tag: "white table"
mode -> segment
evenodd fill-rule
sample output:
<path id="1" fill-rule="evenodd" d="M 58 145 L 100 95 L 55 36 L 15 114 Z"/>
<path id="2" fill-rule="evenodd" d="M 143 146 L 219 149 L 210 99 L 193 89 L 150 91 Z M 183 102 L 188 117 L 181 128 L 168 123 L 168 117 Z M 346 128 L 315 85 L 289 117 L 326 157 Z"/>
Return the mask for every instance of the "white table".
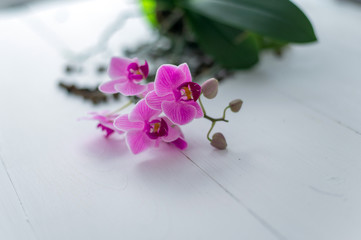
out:
<path id="1" fill-rule="evenodd" d="M 329 0 L 297 0 L 313 22 L 320 41 L 316 44 L 291 47 L 280 60 L 270 54 L 264 54 L 261 63 L 251 71 L 242 72 L 221 84 L 217 104 L 205 101 L 210 113 L 217 114 L 228 101 L 238 97 L 244 99 L 244 107 L 239 114 L 228 114 L 230 124 L 217 124 L 216 131 L 222 131 L 228 140 L 228 148 L 225 152 L 213 149 L 205 138 L 210 123 L 205 120 L 194 121 L 183 129 L 190 146 L 185 152 L 152 150 L 137 156 L 130 155 L 122 140 L 116 138 L 104 139 L 102 133 L 95 129 L 96 122 L 75 120 L 90 111 L 116 108 L 121 102 L 95 107 L 76 98 L 68 96 L 56 86 L 57 80 L 62 74 L 62 67 L 71 52 L 78 52 L 94 45 L 102 30 L 126 7 L 134 10 L 134 6 L 118 0 L 59 3 L 34 6 L 18 11 L 0 13 L 0 208 L 0 239 L 8 240 L 19 239 L 142 239 L 146 240 L 173 239 L 234 239 L 361 240 L 361 7 L 355 4 Z M 115 49 L 121 45 L 127 46 L 149 34 L 140 18 L 133 18 L 109 42 Z M 93 85 L 99 82 L 98 78 L 84 77 L 83 81 Z M 111 47 L 103 50 L 105 55 L 112 51 Z M 132 31 L 134 38 L 123 35 Z"/>

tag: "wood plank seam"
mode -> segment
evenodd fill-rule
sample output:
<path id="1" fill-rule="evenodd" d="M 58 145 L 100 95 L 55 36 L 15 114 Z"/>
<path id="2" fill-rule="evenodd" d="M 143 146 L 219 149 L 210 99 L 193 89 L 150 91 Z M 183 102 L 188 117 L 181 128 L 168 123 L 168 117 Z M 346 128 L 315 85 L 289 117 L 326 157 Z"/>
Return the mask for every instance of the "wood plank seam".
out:
<path id="1" fill-rule="evenodd" d="M 340 120 L 334 118 L 325 113 L 318 109 L 308 104 L 303 102 L 297 98 L 294 97 L 278 89 L 275 89 L 276 91 L 277 92 L 288 98 L 292 101 L 301 105 L 318 114 L 339 125 L 344 128 L 349 130 L 358 135 L 361 136 L 361 132 L 358 131 L 347 125 Z"/>
<path id="2" fill-rule="evenodd" d="M 24 215 L 25 220 L 29 226 L 32 232 L 35 239 L 39 239 L 36 234 L 34 228 L 26 211 L 22 201 L 16 188 L 8 170 L 5 163 L 3 158 L 0 153 L 0 160 L 8 178 L 10 182 L 15 194 L 17 198 L 21 208 Z"/>
<path id="3" fill-rule="evenodd" d="M 215 179 L 202 168 L 183 152 L 179 151 L 180 152 L 191 162 L 198 168 L 212 181 L 216 184 L 223 190 L 234 200 L 248 211 L 252 217 L 253 217 L 275 237 L 280 240 L 287 240 L 287 238 L 283 235 L 276 229 L 264 219 L 261 217 L 254 211 L 247 206 L 237 197 L 232 193 L 225 187 Z"/>

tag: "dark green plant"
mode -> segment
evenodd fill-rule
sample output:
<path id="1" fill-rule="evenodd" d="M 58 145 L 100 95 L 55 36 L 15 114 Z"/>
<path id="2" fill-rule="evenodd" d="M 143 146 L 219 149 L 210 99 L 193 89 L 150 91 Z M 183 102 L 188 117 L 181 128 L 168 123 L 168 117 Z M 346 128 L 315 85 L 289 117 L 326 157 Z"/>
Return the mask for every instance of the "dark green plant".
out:
<path id="1" fill-rule="evenodd" d="M 181 46 L 190 45 L 196 45 L 204 52 L 213 57 L 216 62 L 223 67 L 230 69 L 243 69 L 251 67 L 257 63 L 259 59 L 259 54 L 262 50 L 269 49 L 280 52 L 283 47 L 289 43 L 307 43 L 317 41 L 312 25 L 306 16 L 298 7 L 288 0 L 140 0 L 147 17 L 153 26 L 158 29 L 160 33 L 168 36 L 176 44 Z"/>

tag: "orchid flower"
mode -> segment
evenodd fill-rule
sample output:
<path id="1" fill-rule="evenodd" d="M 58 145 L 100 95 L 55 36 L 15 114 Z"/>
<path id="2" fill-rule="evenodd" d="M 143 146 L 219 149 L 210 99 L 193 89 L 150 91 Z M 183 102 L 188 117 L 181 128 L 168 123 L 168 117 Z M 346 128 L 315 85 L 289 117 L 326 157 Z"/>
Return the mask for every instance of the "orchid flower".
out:
<path id="1" fill-rule="evenodd" d="M 147 87 L 145 91 L 138 95 L 139 98 L 145 98 L 145 97 L 149 92 L 154 91 L 154 82 L 150 82 L 146 84 L 146 88 Z"/>
<path id="2" fill-rule="evenodd" d="M 102 92 L 110 94 L 119 92 L 124 95 L 128 96 L 139 95 L 147 90 L 147 86 L 139 83 L 143 80 L 147 78 L 149 71 L 148 64 L 146 60 L 144 65 L 139 65 L 139 62 L 137 58 L 132 59 L 124 58 L 113 57 L 111 60 L 108 72 L 109 76 L 111 80 L 100 85 L 98 89 Z"/>
<path id="3" fill-rule="evenodd" d="M 162 110 L 167 117 L 173 122 L 180 125 L 187 124 L 195 118 L 199 118 L 203 117 L 203 111 L 197 101 L 201 93 L 201 87 L 196 83 L 192 82 L 191 74 L 187 64 L 185 63 L 178 66 L 168 64 L 162 65 L 157 71 L 154 86 L 155 90 L 148 93 L 145 99 L 148 106 L 153 109 L 158 110 Z"/>
<path id="4" fill-rule="evenodd" d="M 112 114 L 107 111 L 104 111 L 99 113 L 95 112 L 92 112 L 88 113 L 92 115 L 93 116 L 84 118 L 82 119 L 95 120 L 99 121 L 97 128 L 101 128 L 101 130 L 106 132 L 106 133 L 105 137 L 107 138 L 115 132 L 121 134 L 124 132 L 115 128 L 113 123 L 114 121 L 118 116 L 117 114 Z"/>
<path id="5" fill-rule="evenodd" d="M 151 147 L 158 146 L 160 141 L 163 141 L 168 143 L 172 143 L 179 148 L 183 149 L 187 147 L 187 143 L 184 141 L 184 137 L 179 127 L 175 125 L 166 117 L 158 117 L 161 111 L 152 109 L 148 107 L 144 99 L 137 103 L 133 110 L 128 114 L 122 115 L 115 119 L 114 126 L 118 129 L 125 132 L 126 142 L 131 151 L 135 154 L 137 154 Z"/>

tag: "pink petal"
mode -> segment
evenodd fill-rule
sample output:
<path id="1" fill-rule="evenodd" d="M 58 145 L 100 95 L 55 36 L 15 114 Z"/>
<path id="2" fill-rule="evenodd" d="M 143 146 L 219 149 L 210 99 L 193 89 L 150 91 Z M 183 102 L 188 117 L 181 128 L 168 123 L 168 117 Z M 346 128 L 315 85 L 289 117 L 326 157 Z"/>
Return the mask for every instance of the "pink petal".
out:
<path id="1" fill-rule="evenodd" d="M 114 93 L 118 93 L 118 89 L 117 91 L 115 87 L 117 85 L 122 84 L 128 80 L 125 78 L 119 78 L 121 79 L 113 80 L 109 81 L 101 84 L 99 87 L 99 91 L 104 92 L 102 93 L 107 93 L 111 94 Z"/>
<path id="2" fill-rule="evenodd" d="M 191 73 L 187 64 L 188 63 L 184 63 L 178 66 L 178 68 L 184 73 L 186 77 L 185 82 L 192 82 L 192 78 Z"/>
<path id="3" fill-rule="evenodd" d="M 146 95 L 150 92 L 154 90 L 154 82 L 149 82 L 151 83 L 146 84 L 147 88 L 144 92 L 139 95 L 140 98 L 145 98 Z"/>
<path id="4" fill-rule="evenodd" d="M 108 71 L 108 75 L 109 75 L 111 79 L 115 79 L 121 77 L 127 77 L 128 73 L 128 71 L 127 69 L 129 64 L 133 62 L 134 62 L 134 60 L 126 58 L 123 58 L 113 57 L 111 60 Z"/>
<path id="5" fill-rule="evenodd" d="M 146 134 L 146 133 L 141 130 L 130 130 L 130 131 L 126 133 L 126 142 L 133 154 L 137 154 L 145 150 L 154 145 L 154 141 L 151 140 Z"/>
<path id="6" fill-rule="evenodd" d="M 122 94 L 126 96 L 140 95 L 142 93 L 147 89 L 147 86 L 145 85 L 137 84 L 132 81 L 131 81 L 124 82 L 126 83 L 116 85 L 115 88 L 117 90 Z"/>
<path id="7" fill-rule="evenodd" d="M 188 104 L 190 104 L 196 108 L 197 112 L 195 118 L 200 118 L 204 116 L 203 112 L 199 104 L 196 102 L 189 101 Z"/>
<path id="8" fill-rule="evenodd" d="M 151 82 L 145 85 L 147 85 L 147 92 L 150 92 L 154 90 L 154 82 Z"/>
<path id="9" fill-rule="evenodd" d="M 194 119 L 196 115 L 197 111 L 195 107 L 189 104 L 182 102 L 172 102 L 166 101 L 162 103 L 162 109 L 165 115 L 173 122 L 180 125 L 183 125 L 188 123 Z"/>
<path id="10" fill-rule="evenodd" d="M 144 126 L 144 122 L 133 122 L 129 121 L 128 116 L 128 114 L 125 114 L 118 117 L 114 120 L 114 127 L 120 130 L 124 131 L 128 131 L 134 129 L 138 129 L 143 130 Z"/>
<path id="11" fill-rule="evenodd" d="M 158 110 L 161 110 L 161 103 L 164 101 L 173 101 L 175 100 L 174 95 L 171 94 L 161 97 L 158 96 L 155 91 L 151 91 L 153 92 L 148 93 L 145 98 L 147 104 L 150 108 Z"/>
<path id="12" fill-rule="evenodd" d="M 187 143 L 183 138 L 179 138 L 174 141 L 170 143 L 172 143 L 178 148 L 182 150 L 186 149 L 187 147 Z"/>
<path id="13" fill-rule="evenodd" d="M 137 122 L 142 122 L 147 121 L 145 122 L 150 122 L 151 119 L 158 116 L 161 112 L 160 110 L 154 110 L 152 109 L 146 104 L 145 99 L 141 99 L 136 105 L 132 111 L 129 115 L 129 120 L 134 122 L 139 121 Z"/>
<path id="14" fill-rule="evenodd" d="M 164 137 L 162 137 L 162 140 L 165 142 L 172 142 L 174 141 L 182 135 L 182 134 L 181 130 L 179 126 L 174 124 L 166 117 L 162 117 L 163 120 L 167 123 L 168 127 L 168 135 Z"/>
<path id="15" fill-rule="evenodd" d="M 147 78 L 149 73 L 149 66 L 146 60 L 145 59 L 145 64 L 140 66 L 140 70 L 141 70 L 145 78 Z"/>
<path id="16" fill-rule="evenodd" d="M 97 128 L 101 128 L 102 130 L 102 131 L 106 132 L 105 138 L 107 138 L 115 132 L 113 129 L 106 126 L 100 123 L 97 125 Z"/>
<path id="17" fill-rule="evenodd" d="M 179 85 L 185 81 L 186 77 L 182 70 L 177 67 L 173 65 L 167 64 L 163 64 L 157 71 L 155 79 L 155 90 L 158 96 L 164 96 L 169 94 L 173 92 L 173 90 L 177 88 Z"/>

